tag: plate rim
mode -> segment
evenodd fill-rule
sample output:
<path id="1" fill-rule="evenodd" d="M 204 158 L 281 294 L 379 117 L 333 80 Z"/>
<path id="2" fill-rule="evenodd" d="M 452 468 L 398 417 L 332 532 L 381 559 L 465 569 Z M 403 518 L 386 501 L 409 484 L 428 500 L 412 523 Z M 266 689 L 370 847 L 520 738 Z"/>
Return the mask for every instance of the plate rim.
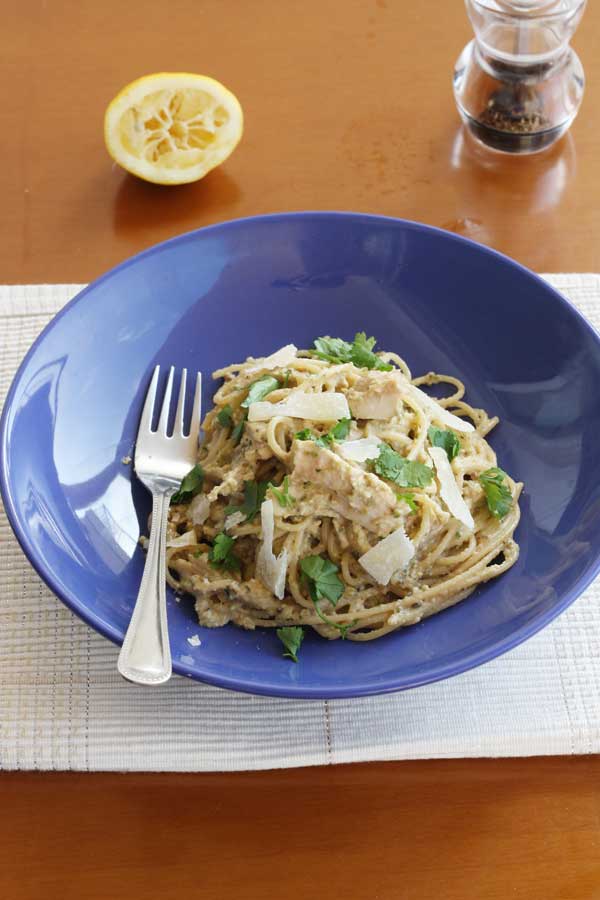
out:
<path id="1" fill-rule="evenodd" d="M 596 342 L 600 355 L 600 333 L 571 301 L 544 278 L 517 261 L 495 249 L 439 227 L 407 219 L 362 212 L 327 210 L 303 210 L 241 217 L 190 230 L 150 246 L 112 267 L 90 282 L 64 305 L 51 319 L 36 338 L 18 366 L 8 389 L 0 418 L 0 493 L 10 526 L 29 563 L 56 598 L 94 630 L 117 645 L 122 643 L 123 638 L 114 627 L 98 618 L 77 598 L 62 590 L 52 570 L 36 558 L 35 547 L 20 524 L 10 485 L 7 465 L 8 439 L 8 420 L 14 397 L 24 371 L 33 355 L 46 336 L 72 307 L 80 303 L 98 286 L 121 271 L 173 244 L 179 244 L 197 236 L 255 222 L 275 222 L 314 218 L 322 220 L 352 220 L 357 222 L 391 224 L 413 231 L 429 233 L 463 244 L 516 270 L 552 295 L 555 301 L 569 312 Z M 199 674 L 202 664 L 199 659 L 192 668 L 178 661 L 173 662 L 174 674 L 226 689 L 255 695 L 316 700 L 358 698 L 408 690 L 447 679 L 468 671 L 502 656 L 542 630 L 570 606 L 587 588 L 600 572 L 600 552 L 597 558 L 577 580 L 568 592 L 549 610 L 528 622 L 501 641 L 440 667 L 433 666 L 425 675 L 400 678 L 389 675 L 376 684 L 362 682 L 348 687 L 330 688 L 309 687 L 296 684 L 283 684 L 262 679 L 257 683 L 235 677 L 208 672 Z"/>

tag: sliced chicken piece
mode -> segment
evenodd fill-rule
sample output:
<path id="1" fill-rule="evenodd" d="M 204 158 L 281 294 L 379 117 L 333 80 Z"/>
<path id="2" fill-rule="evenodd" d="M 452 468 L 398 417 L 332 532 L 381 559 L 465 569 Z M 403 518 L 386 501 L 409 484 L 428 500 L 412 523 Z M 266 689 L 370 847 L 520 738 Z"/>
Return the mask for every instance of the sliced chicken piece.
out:
<path id="1" fill-rule="evenodd" d="M 353 387 L 346 394 L 353 417 L 357 419 L 389 419 L 395 414 L 402 397 L 399 383 L 394 374 L 376 371 L 370 371 L 358 379 Z"/>
<path id="2" fill-rule="evenodd" d="M 452 413 L 439 404 L 436 400 L 414 385 L 400 371 L 388 372 L 371 371 L 363 375 L 347 393 L 347 398 L 353 417 L 359 419 L 389 419 L 397 413 L 403 398 L 411 398 L 424 406 L 432 420 L 460 432 L 471 432 L 475 429 L 470 422 Z"/>
<path id="3" fill-rule="evenodd" d="M 330 506 L 340 515 L 357 522 L 370 531 L 380 535 L 386 535 L 398 526 L 397 510 L 398 502 L 393 490 L 376 476 L 365 471 L 357 465 L 346 462 L 330 450 L 316 446 L 313 441 L 296 441 L 293 453 L 293 465 L 290 492 L 302 501 L 304 491 L 316 486 L 320 495 L 327 494 Z"/>

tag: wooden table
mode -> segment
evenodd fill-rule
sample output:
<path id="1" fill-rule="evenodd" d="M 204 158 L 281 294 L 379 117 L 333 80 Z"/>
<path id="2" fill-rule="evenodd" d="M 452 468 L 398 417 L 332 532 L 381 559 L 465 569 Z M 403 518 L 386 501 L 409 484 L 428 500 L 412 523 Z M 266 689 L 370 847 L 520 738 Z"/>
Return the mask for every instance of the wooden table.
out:
<path id="1" fill-rule="evenodd" d="M 85 282 L 143 247 L 186 230 L 236 216 L 292 209 L 350 209 L 413 218 L 461 232 L 501 250 L 539 271 L 599 271 L 600 263 L 600 104 L 598 98 L 600 8 L 588 8 L 576 42 L 588 76 L 588 93 L 571 135 L 543 157 L 507 160 L 477 153 L 465 142 L 453 103 L 450 80 L 453 62 L 471 33 L 459 0 L 411 3 L 386 0 L 174 0 L 170 3 L 76 0 L 21 0 L 2 7 L 3 52 L 0 57 L 2 128 L 0 282 Z M 600 897 L 600 759 L 548 759 L 505 761 L 440 761 L 365 765 L 266 773 L 207 775 L 4 774 L 0 779 L 0 897 L 10 900 L 126 898 L 345 898 L 478 900 L 496 898 L 587 900 Z M 111 164 L 102 142 L 102 116 L 107 102 L 129 79 L 154 70 L 202 71 L 218 77 L 238 94 L 247 115 L 244 140 L 228 163 L 198 184 L 168 190 L 136 181 Z"/>

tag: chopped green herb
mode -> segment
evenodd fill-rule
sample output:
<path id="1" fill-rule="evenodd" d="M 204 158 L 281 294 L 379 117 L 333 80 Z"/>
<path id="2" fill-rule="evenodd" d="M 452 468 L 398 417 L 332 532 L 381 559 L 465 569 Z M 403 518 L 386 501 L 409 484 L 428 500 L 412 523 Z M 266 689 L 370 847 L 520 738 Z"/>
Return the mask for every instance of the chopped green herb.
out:
<path id="1" fill-rule="evenodd" d="M 490 513 L 497 518 L 503 518 L 509 511 L 512 505 L 513 500 L 509 487 L 503 482 L 507 475 L 503 470 L 497 467 L 493 467 L 479 474 L 479 481 L 483 488 Z"/>
<path id="2" fill-rule="evenodd" d="M 248 415 L 247 411 L 245 411 L 240 420 L 235 426 L 232 431 L 231 436 L 234 446 L 238 445 L 240 441 L 244 431 L 245 425 Z"/>
<path id="3" fill-rule="evenodd" d="M 222 427 L 227 428 L 231 426 L 233 422 L 232 413 L 232 408 L 230 404 L 228 404 L 224 407 L 218 412 L 217 417 L 219 423 Z"/>
<path id="4" fill-rule="evenodd" d="M 335 424 L 329 432 L 319 436 L 315 435 L 308 427 L 295 434 L 295 438 L 299 440 L 313 440 L 317 446 L 324 448 L 330 447 L 333 442 L 342 440 L 346 438 L 348 434 L 352 420 L 349 418 L 342 418 Z"/>
<path id="5" fill-rule="evenodd" d="M 278 487 L 269 482 L 268 489 L 274 496 L 282 507 L 289 507 L 295 502 L 295 498 L 289 494 L 289 478 L 286 474 L 280 486 Z"/>
<path id="6" fill-rule="evenodd" d="M 329 434 L 332 440 L 337 441 L 344 440 L 348 435 L 352 420 L 349 418 L 342 418 L 337 423 L 330 431 Z"/>
<path id="7" fill-rule="evenodd" d="M 298 661 L 298 653 L 304 637 L 304 631 L 302 627 L 297 626 L 277 628 L 276 632 L 277 636 L 284 646 L 287 652 L 283 652 L 283 656 L 292 659 L 296 664 Z"/>
<path id="8" fill-rule="evenodd" d="M 244 499 L 242 505 L 231 505 L 226 508 L 225 512 L 226 516 L 234 513 L 240 511 L 245 515 L 247 521 L 252 521 L 259 512 L 267 490 L 268 482 L 244 481 Z"/>
<path id="9" fill-rule="evenodd" d="M 429 467 L 416 461 L 406 459 L 392 449 L 386 443 L 381 443 L 378 457 L 367 461 L 374 472 L 381 477 L 393 482 L 401 487 L 425 487 L 430 483 L 433 477 L 433 470 Z"/>
<path id="10" fill-rule="evenodd" d="M 238 570 L 242 567 L 239 559 L 232 550 L 236 540 L 223 532 L 216 535 L 213 547 L 209 551 L 209 559 L 210 563 L 213 567 L 225 569 L 229 571 Z"/>
<path id="11" fill-rule="evenodd" d="M 284 379 L 282 387 L 284 388 L 284 389 L 288 387 L 288 384 L 291 373 L 291 369 L 287 369 L 284 373 Z"/>
<path id="12" fill-rule="evenodd" d="M 408 493 L 396 492 L 396 495 L 399 501 L 405 502 L 409 507 L 412 512 L 417 512 L 418 506 L 414 498 L 414 494 Z"/>
<path id="13" fill-rule="evenodd" d="M 250 385 L 246 398 L 241 404 L 242 407 L 247 408 L 253 403 L 263 400 L 268 394 L 280 387 L 279 381 L 276 377 L 269 375 L 264 375 Z"/>
<path id="14" fill-rule="evenodd" d="M 334 607 L 344 591 L 344 585 L 338 575 L 339 567 L 329 560 L 320 556 L 312 555 L 303 558 L 300 563 L 300 568 L 308 583 L 311 598 L 315 604 L 325 597 Z"/>
<path id="15" fill-rule="evenodd" d="M 460 442 L 456 433 L 450 429 L 444 430 L 431 425 L 428 430 L 428 436 L 432 446 L 444 448 L 450 462 L 458 455 L 460 449 Z"/>
<path id="16" fill-rule="evenodd" d="M 193 497 L 200 493 L 203 485 L 204 473 L 201 466 L 197 463 L 183 479 L 177 492 L 171 498 L 171 505 L 189 503 Z"/>
<path id="17" fill-rule="evenodd" d="M 352 363 L 360 368 L 374 369 L 386 371 L 392 370 L 392 366 L 382 361 L 373 351 L 376 341 L 373 337 L 367 339 L 365 331 L 356 334 L 354 340 L 351 344 L 339 338 L 324 337 L 318 338 L 314 341 L 314 355 L 321 359 L 334 363 Z"/>

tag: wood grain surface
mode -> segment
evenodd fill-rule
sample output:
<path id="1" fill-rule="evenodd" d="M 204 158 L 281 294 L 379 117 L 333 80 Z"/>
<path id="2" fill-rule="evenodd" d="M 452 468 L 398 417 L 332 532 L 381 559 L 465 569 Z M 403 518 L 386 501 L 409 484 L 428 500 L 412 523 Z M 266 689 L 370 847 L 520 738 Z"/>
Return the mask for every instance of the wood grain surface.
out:
<path id="1" fill-rule="evenodd" d="M 307 209 L 359 210 L 417 219 L 462 233 L 505 252 L 538 271 L 600 271 L 600 197 L 599 6 L 588 8 L 575 42 L 589 81 L 580 115 L 568 137 L 542 157 L 507 159 L 476 149 L 461 131 L 451 92 L 451 67 L 471 32 L 460 0 L 412 3 L 387 0 L 172 0 L 167 4 L 153 0 L 22 0 L 2 3 L 0 86 L 3 134 L 0 174 L 0 282 L 84 282 L 158 240 L 216 221 L 272 211 Z M 6 773 L 0 776 L 0 897 L 9 900 L 124 898 L 331 898 L 483 900 L 592 900 L 600 897 L 600 759 L 554 759 L 372 764 L 249 774 L 141 775 Z M 195 185 L 166 189 L 136 181 L 111 163 L 102 143 L 102 119 L 106 104 L 127 80 L 154 71 L 200 71 L 219 78 L 239 96 L 247 116 L 244 140 L 226 165 Z"/>

